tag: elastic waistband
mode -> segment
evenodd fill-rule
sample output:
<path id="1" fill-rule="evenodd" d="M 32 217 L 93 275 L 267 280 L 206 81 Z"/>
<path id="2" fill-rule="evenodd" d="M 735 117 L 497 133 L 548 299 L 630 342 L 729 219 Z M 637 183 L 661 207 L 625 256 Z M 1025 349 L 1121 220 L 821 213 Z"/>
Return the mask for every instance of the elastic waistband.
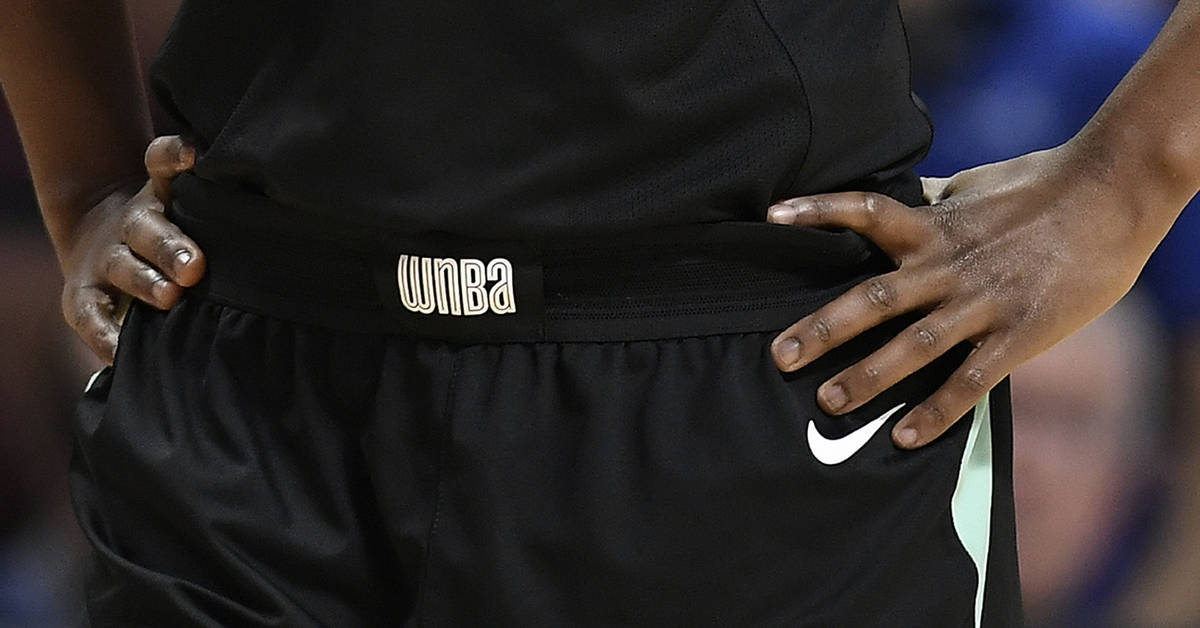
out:
<path id="1" fill-rule="evenodd" d="M 181 175 L 173 184 L 174 201 L 169 215 L 205 252 L 208 262 L 205 279 L 187 294 L 289 321 L 348 331 L 404 335 L 463 343 L 629 341 L 780 330 L 865 278 L 892 268 L 888 258 L 858 234 L 755 223 L 698 224 L 599 237 L 510 241 L 469 240 L 444 234 L 415 235 L 351 229 L 332 234 L 300 227 L 302 215 L 261 195 L 232 190 L 191 175 Z"/>

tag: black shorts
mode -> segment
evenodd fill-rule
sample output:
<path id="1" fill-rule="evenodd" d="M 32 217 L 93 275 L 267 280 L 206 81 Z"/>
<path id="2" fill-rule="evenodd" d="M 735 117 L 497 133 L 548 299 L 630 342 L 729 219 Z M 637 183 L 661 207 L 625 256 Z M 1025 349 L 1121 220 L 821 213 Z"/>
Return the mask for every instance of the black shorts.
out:
<path id="1" fill-rule="evenodd" d="M 969 349 L 962 346 L 846 417 L 829 418 L 814 405 L 817 385 L 890 339 L 910 318 L 882 325 L 794 374 L 780 374 L 769 357 L 769 342 L 781 328 L 882 267 L 879 253 L 856 235 L 754 225 L 720 225 L 655 236 L 656 247 L 626 235 L 567 247 L 504 243 L 417 243 L 365 234 L 331 240 L 261 229 L 242 204 L 194 181 L 182 183 L 174 217 L 209 252 L 209 278 L 168 313 L 134 306 L 123 327 L 115 366 L 97 376 L 79 405 L 71 480 L 75 508 L 96 556 L 87 602 L 94 627 L 283 626 L 1014 626 L 1020 623 L 1011 484 L 1011 432 L 1007 382 L 933 444 L 915 451 L 898 450 L 887 437 L 896 420 L 943 382 Z"/>

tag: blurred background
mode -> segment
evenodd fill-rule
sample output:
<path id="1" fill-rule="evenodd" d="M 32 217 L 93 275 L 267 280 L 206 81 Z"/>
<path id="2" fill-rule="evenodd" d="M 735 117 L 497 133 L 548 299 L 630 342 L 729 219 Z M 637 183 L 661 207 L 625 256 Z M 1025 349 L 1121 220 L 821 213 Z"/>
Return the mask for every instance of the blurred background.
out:
<path id="1" fill-rule="evenodd" d="M 1019 544 L 1026 611 L 1032 627 L 1200 627 L 1200 348 L 1200 212 L 1190 207 L 1152 259 L 1136 289 L 1116 309 L 1014 374 L 1015 471 Z M 1060 143 L 1077 131 L 1148 45 L 1174 4 L 1168 0 L 902 0 L 911 41 L 915 89 L 931 109 L 936 127 L 934 147 L 919 171 L 937 176 Z M 56 628 L 83 624 L 79 587 L 86 549 L 71 515 L 66 493 L 67 414 L 96 362 L 62 323 L 58 305 L 61 277 L 40 221 L 15 129 L 0 101 L 0 628 Z M 144 61 L 150 60 L 177 5 L 177 0 L 129 0 Z M 172 130 L 156 111 L 160 132 Z"/>

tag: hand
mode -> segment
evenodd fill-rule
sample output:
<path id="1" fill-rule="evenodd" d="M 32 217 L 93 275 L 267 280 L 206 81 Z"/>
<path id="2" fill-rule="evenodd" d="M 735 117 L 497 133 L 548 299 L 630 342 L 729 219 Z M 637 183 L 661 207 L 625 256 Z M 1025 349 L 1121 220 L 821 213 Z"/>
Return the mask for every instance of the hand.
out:
<path id="1" fill-rule="evenodd" d="M 769 222 L 810 227 L 849 228 L 869 238 L 891 257 L 898 269 L 865 281 L 782 332 L 771 345 L 776 365 L 783 371 L 796 371 L 836 346 L 877 325 L 906 312 L 922 311 L 924 316 L 878 350 L 824 382 L 817 392 L 819 406 L 832 415 L 854 410 L 964 340 L 976 348 L 944 384 L 898 422 L 891 436 L 898 447 L 916 448 L 935 440 L 1016 366 L 1042 352 L 1108 309 L 1130 289 L 1158 239 L 1140 235 L 1127 193 L 1114 189 L 1066 146 L 968 170 L 947 179 L 923 180 L 928 207 L 911 208 L 882 195 L 853 192 L 794 198 L 770 207 Z"/>
<path id="2" fill-rule="evenodd" d="M 146 148 L 145 163 L 149 179 L 135 192 L 125 187 L 113 192 L 81 217 L 70 246 L 63 256 L 65 281 L 62 299 L 64 316 L 72 328 L 105 363 L 111 364 L 115 355 L 118 335 L 128 295 L 160 309 L 168 309 L 178 301 L 184 287 L 195 285 L 204 274 L 205 260 L 198 246 L 163 216 L 165 204 L 170 202 L 170 180 L 193 167 L 195 151 L 177 136 L 158 137 Z"/>

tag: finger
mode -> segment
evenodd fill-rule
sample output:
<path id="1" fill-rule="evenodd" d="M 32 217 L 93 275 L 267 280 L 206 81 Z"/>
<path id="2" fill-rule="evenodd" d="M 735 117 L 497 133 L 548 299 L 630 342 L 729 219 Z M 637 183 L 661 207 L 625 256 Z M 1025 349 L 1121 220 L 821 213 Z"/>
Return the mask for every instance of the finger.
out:
<path id="1" fill-rule="evenodd" d="M 147 173 L 150 177 L 153 191 L 156 197 L 164 201 L 169 200 L 170 196 L 169 186 L 172 179 L 180 173 L 193 168 L 195 159 L 195 149 L 178 135 L 156 137 L 148 146 L 144 158 Z"/>
<path id="2" fill-rule="evenodd" d="M 175 225 L 163 215 L 160 204 L 155 200 L 138 201 L 125 217 L 122 228 L 122 240 L 132 252 L 161 271 L 173 282 L 185 287 L 195 285 L 204 274 L 205 260 L 200 248 Z"/>
<path id="3" fill-rule="evenodd" d="M 894 271 L 864 281 L 816 311 L 784 330 L 772 343 L 772 354 L 779 369 L 786 372 L 794 371 L 808 364 L 828 351 L 880 323 L 934 301 L 934 284 L 926 280 L 918 281 L 912 272 Z"/>
<path id="4" fill-rule="evenodd" d="M 889 253 L 902 252 L 927 241 L 927 228 L 920 214 L 902 203 L 883 195 L 865 192 L 846 192 L 800 197 L 788 200 L 772 206 L 768 211 L 768 221 L 772 223 L 812 227 L 838 227 L 849 228 L 865 236 Z"/>
<path id="5" fill-rule="evenodd" d="M 169 179 L 181 172 L 191 169 L 194 165 L 195 155 L 194 147 L 184 141 L 182 137 L 177 135 L 155 137 L 148 146 L 144 158 L 147 173 L 150 177 Z"/>
<path id="6" fill-rule="evenodd" d="M 112 364 L 116 349 L 119 332 L 119 326 L 114 317 L 114 304 L 112 299 L 106 292 L 94 287 L 69 287 L 64 290 L 62 302 L 64 316 L 69 325 L 93 352 L 106 364 Z"/>
<path id="7" fill-rule="evenodd" d="M 941 308 L 911 325 L 875 352 L 829 379 L 817 391 L 818 402 L 827 413 L 834 414 L 849 412 L 859 407 L 942 355 L 951 348 L 985 330 L 986 325 L 984 317 L 974 316 L 966 308 Z"/>
<path id="8" fill-rule="evenodd" d="M 893 440 L 897 446 L 907 449 L 919 448 L 936 439 L 973 408 L 987 392 L 1002 380 L 1012 369 L 1013 362 L 1008 351 L 1008 343 L 993 337 L 983 342 L 933 395 L 917 406 L 898 422 L 893 431 Z"/>
<path id="9" fill-rule="evenodd" d="M 168 309 L 176 303 L 182 294 L 182 288 L 168 279 L 159 271 L 135 256 L 126 246 L 116 246 L 105 263 L 104 276 L 112 285 L 123 292 L 160 309 Z M 114 311 L 114 319 L 118 316 Z"/>

